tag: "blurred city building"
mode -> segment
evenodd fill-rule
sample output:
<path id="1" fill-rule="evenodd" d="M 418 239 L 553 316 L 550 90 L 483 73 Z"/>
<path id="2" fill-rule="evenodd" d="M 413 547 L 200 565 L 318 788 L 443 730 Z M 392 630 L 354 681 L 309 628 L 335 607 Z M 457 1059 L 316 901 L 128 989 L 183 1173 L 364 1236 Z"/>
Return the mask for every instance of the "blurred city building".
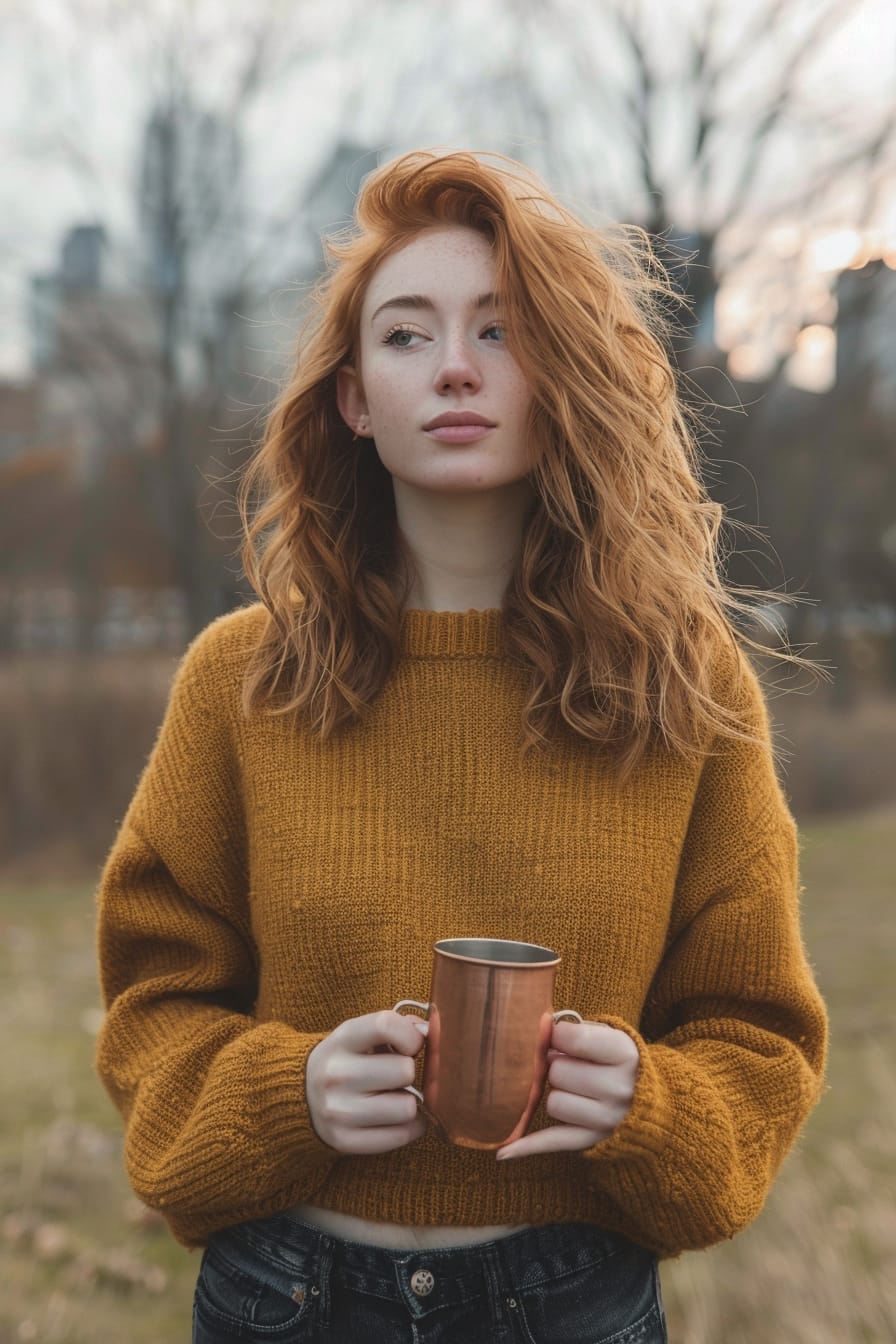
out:
<path id="1" fill-rule="evenodd" d="M 866 399 L 865 409 L 884 417 L 896 416 L 896 270 L 879 257 L 841 272 L 836 282 L 837 316 L 837 345 L 836 374 L 838 386 L 845 389 L 858 389 Z"/>
<path id="2" fill-rule="evenodd" d="M 130 284 L 108 281 L 109 242 L 103 224 L 73 226 L 62 239 L 57 270 L 32 277 L 30 289 L 29 325 L 39 441 L 63 446 L 69 455 L 70 469 L 80 480 L 94 477 L 109 451 L 136 451 L 153 428 L 153 406 L 158 396 L 158 349 L 157 324 L 150 296 Z"/>
<path id="3" fill-rule="evenodd" d="M 158 109 L 147 122 L 140 176 L 141 263 L 123 254 L 100 221 L 75 225 L 64 234 L 53 271 L 30 277 L 28 306 L 31 377 L 0 386 L 0 520 L 0 649 L 180 647 L 190 633 L 191 617 L 182 571 L 177 573 L 178 547 L 187 533 L 188 562 L 211 570 L 210 586 L 227 567 L 227 545 L 209 540 L 196 511 L 210 456 L 227 454 L 228 440 L 217 446 L 228 398 L 243 412 L 263 388 L 262 413 L 291 362 L 306 294 L 324 266 L 320 234 L 348 226 L 360 180 L 377 163 L 374 152 L 354 142 L 340 142 L 309 184 L 306 206 L 297 222 L 299 265 L 274 288 L 290 297 L 291 313 L 272 320 L 270 295 L 252 292 L 212 262 L 200 244 L 240 174 L 239 146 L 224 124 L 190 108 Z M 211 596 L 212 613 L 233 603 L 233 565 Z"/>

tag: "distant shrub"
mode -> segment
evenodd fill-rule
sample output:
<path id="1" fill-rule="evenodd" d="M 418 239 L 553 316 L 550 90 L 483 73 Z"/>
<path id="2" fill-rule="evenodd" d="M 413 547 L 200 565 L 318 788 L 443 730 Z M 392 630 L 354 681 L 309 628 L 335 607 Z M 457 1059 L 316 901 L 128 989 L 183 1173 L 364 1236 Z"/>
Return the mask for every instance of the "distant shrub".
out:
<path id="1" fill-rule="evenodd" d="M 809 696 L 790 694 L 771 698 L 770 709 L 781 753 L 781 772 L 784 786 L 797 817 L 804 818 L 862 809 L 896 799 L 896 696 L 869 695 L 848 707 L 837 707 L 829 691 L 819 691 Z"/>
<path id="2" fill-rule="evenodd" d="M 0 661 L 0 798 L 0 863 L 42 876 L 70 876 L 93 871 L 108 850 L 158 731 L 177 659 L 173 654 L 124 653 L 19 655 Z M 846 711 L 833 705 L 829 689 L 810 694 L 772 694 L 770 706 L 780 748 L 782 779 L 794 810 L 799 818 L 861 808 L 896 797 L 896 699 L 877 692 Z"/>
<path id="3" fill-rule="evenodd" d="M 108 850 L 154 741 L 160 723 L 177 658 L 170 655 L 112 654 L 85 655 L 67 654 L 16 657 L 0 662 L 0 756 L 5 764 L 0 776 L 0 856 L 5 864 L 23 862 L 40 876 L 70 876 L 95 868 Z"/>

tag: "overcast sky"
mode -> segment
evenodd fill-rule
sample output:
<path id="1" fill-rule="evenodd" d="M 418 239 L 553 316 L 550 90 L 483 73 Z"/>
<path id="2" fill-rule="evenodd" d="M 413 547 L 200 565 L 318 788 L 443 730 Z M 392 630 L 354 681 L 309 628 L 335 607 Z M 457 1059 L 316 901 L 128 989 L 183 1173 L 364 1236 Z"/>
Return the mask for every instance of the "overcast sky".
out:
<path id="1" fill-rule="evenodd" d="M 248 122 L 248 193 L 253 206 L 276 206 L 288 212 L 342 130 L 372 142 L 384 155 L 420 145 L 466 145 L 515 152 L 545 172 L 554 187 L 577 196 L 587 180 L 555 180 L 550 160 L 540 161 L 539 126 L 528 124 L 514 103 L 513 56 L 527 65 L 531 79 L 545 88 L 561 118 L 569 160 L 624 198 L 627 163 L 600 122 L 604 87 L 595 79 L 592 104 L 567 98 L 562 48 L 520 21 L 524 0 L 453 0 L 451 5 L 407 0 L 269 0 L 281 26 L 280 53 L 295 39 L 298 50 L 315 55 L 269 81 Z M 197 92 L 215 106 L 226 97 L 243 28 L 261 8 L 261 0 L 142 0 L 140 9 L 121 0 L 0 0 L 1 173 L 0 186 L 0 375 L 22 373 L 27 357 L 24 317 L 28 275 L 54 268 L 63 232 L 74 223 L 101 220 L 121 244 L 133 235 L 136 149 L 151 86 L 153 37 L 168 15 L 189 13 L 199 33 L 194 64 Z M 806 84 L 807 105 L 821 111 L 835 103 L 870 121 L 896 94 L 896 0 L 853 0 L 849 19 L 832 36 Z M 629 0 L 628 9 L 648 14 L 655 50 L 667 64 L 669 112 L 660 125 L 672 163 L 681 129 L 681 30 L 706 8 L 706 0 Z M 766 0 L 721 0 L 720 46 L 734 57 L 728 87 L 732 104 L 762 101 L 774 53 L 742 44 L 743 27 Z M 600 47 L 595 63 L 606 62 L 608 90 L 627 58 L 608 34 L 602 0 L 558 0 L 576 42 Z M 784 141 L 771 168 L 781 180 L 801 170 Z M 821 0 L 794 5 L 795 34 L 809 22 Z M 848 222 L 854 206 L 845 191 L 838 212 L 831 205 L 831 223 Z M 890 208 L 896 230 L 896 190 Z"/>

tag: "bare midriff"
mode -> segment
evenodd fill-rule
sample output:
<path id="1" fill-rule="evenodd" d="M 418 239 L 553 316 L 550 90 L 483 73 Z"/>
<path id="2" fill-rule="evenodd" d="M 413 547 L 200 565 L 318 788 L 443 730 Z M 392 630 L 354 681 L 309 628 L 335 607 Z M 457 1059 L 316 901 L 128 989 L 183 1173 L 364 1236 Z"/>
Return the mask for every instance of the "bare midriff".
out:
<path id="1" fill-rule="evenodd" d="M 327 1234 L 344 1240 L 396 1250 L 433 1249 L 481 1244 L 525 1230 L 529 1224 L 473 1227 L 437 1226 L 416 1225 L 412 1226 L 377 1222 L 336 1211 L 323 1209 L 307 1204 L 300 1204 L 288 1209 L 289 1215 Z"/>

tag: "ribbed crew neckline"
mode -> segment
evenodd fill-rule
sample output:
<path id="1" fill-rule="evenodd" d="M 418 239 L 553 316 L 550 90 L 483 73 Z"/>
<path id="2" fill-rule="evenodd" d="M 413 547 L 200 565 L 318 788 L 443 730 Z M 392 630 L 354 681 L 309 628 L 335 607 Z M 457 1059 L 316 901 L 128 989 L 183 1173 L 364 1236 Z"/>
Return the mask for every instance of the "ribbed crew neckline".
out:
<path id="1" fill-rule="evenodd" d="M 500 609 L 468 610 L 464 612 L 409 609 L 402 613 L 402 647 L 405 652 L 414 656 L 432 657 L 490 655 L 500 655 L 506 651 L 503 617 Z"/>

